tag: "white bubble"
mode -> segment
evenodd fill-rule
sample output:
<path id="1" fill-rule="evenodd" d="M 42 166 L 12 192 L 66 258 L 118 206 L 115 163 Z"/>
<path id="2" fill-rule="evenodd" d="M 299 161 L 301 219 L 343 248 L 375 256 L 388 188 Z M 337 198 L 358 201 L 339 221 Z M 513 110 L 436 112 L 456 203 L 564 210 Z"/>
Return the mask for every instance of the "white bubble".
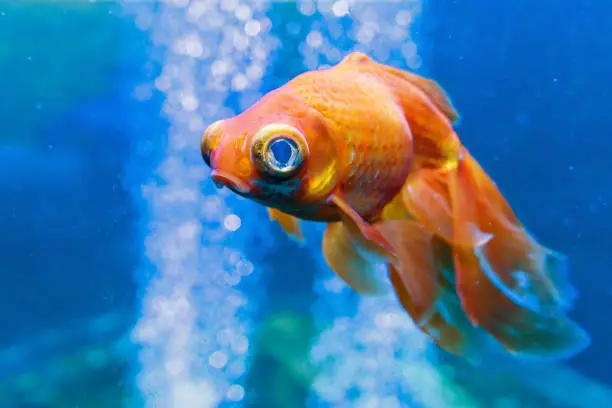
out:
<path id="1" fill-rule="evenodd" d="M 240 252 L 236 250 L 226 249 L 225 248 L 225 253 L 227 257 L 227 260 L 228 264 L 234 266 L 238 264 L 238 263 L 242 258 L 242 256 Z"/>
<path id="2" fill-rule="evenodd" d="M 235 14 L 236 18 L 237 18 L 241 21 L 245 21 L 251 18 L 252 14 L 252 12 L 249 6 L 245 5 L 241 5 L 236 9 Z"/>
<path id="3" fill-rule="evenodd" d="M 272 22 L 268 17 L 264 17 L 259 19 L 261 26 L 261 30 L 262 34 L 264 31 L 265 33 L 269 32 L 272 27 Z"/>
<path id="4" fill-rule="evenodd" d="M 376 23 L 365 23 L 359 28 L 357 33 L 356 38 L 359 43 L 367 45 L 371 43 L 378 31 L 378 27 Z"/>
<path id="5" fill-rule="evenodd" d="M 259 34 L 261 30 L 261 24 L 259 21 L 255 20 L 251 20 L 247 21 L 244 27 L 244 30 L 247 35 L 251 36 L 255 36 Z"/>
<path id="6" fill-rule="evenodd" d="M 397 12 L 395 19 L 396 23 L 401 26 L 407 26 L 411 23 L 413 18 L 411 13 L 408 11 L 404 10 Z"/>
<path id="7" fill-rule="evenodd" d="M 184 370 L 185 366 L 184 362 L 180 359 L 175 358 L 170 360 L 165 363 L 166 372 L 171 376 L 173 377 L 179 375 Z"/>
<path id="8" fill-rule="evenodd" d="M 244 354 L 247 352 L 249 345 L 249 341 L 247 337 L 245 336 L 241 336 L 237 338 L 233 341 L 232 347 L 232 351 L 237 354 Z"/>
<path id="9" fill-rule="evenodd" d="M 245 396 L 245 392 L 243 387 L 239 385 L 233 385 L 228 388 L 227 395 L 227 399 L 231 401 L 235 401 L 235 402 L 243 400 L 244 396 Z"/>
<path id="10" fill-rule="evenodd" d="M 408 67 L 414 70 L 418 70 L 421 66 L 422 64 L 422 60 L 420 56 L 419 55 L 415 55 L 414 57 L 409 59 L 407 62 Z"/>
<path id="11" fill-rule="evenodd" d="M 209 358 L 209 365 L 215 368 L 220 369 L 226 366 L 228 362 L 228 357 L 226 353 L 222 351 L 216 351 L 211 354 Z"/>
<path id="12" fill-rule="evenodd" d="M 414 58 L 417 52 L 417 47 L 415 43 L 411 41 L 412 42 L 408 42 L 401 47 L 401 52 L 405 59 L 409 59 Z"/>
<path id="13" fill-rule="evenodd" d="M 180 102 L 183 108 L 187 111 L 194 111 L 198 108 L 199 104 L 198 100 L 196 98 L 193 94 L 183 94 L 180 98 Z"/>
<path id="14" fill-rule="evenodd" d="M 234 214 L 230 214 L 225 217 L 225 218 L 223 223 L 225 228 L 230 231 L 234 231 L 238 230 L 241 226 L 241 218 Z"/>
<path id="15" fill-rule="evenodd" d="M 316 12 L 316 8 L 315 4 L 313 0 L 302 0 L 298 6 L 299 12 L 306 16 L 310 16 L 314 14 Z"/>
<path id="16" fill-rule="evenodd" d="M 187 19 L 191 21 L 196 21 L 203 15 L 204 15 L 207 10 L 207 6 L 205 3 L 197 2 L 193 2 L 189 7 L 187 11 Z"/>
<path id="17" fill-rule="evenodd" d="M 323 286 L 325 290 L 331 293 L 337 294 L 340 293 L 348 287 L 341 279 L 335 276 L 330 277 L 332 278 L 323 281 Z"/>
<path id="18" fill-rule="evenodd" d="M 169 77 L 164 75 L 161 75 L 155 79 L 154 84 L 157 89 L 163 92 L 168 90 L 169 89 L 171 85 L 171 81 Z"/>
<path id="19" fill-rule="evenodd" d="M 250 84 L 248 79 L 244 74 L 240 73 L 235 75 L 232 79 L 232 89 L 236 91 L 242 91 L 249 87 Z"/>
<path id="20" fill-rule="evenodd" d="M 238 0 L 222 0 L 220 6 L 223 11 L 228 11 L 226 12 L 232 11 L 237 7 L 239 3 Z"/>
<path id="21" fill-rule="evenodd" d="M 188 240 L 192 240 L 198 236 L 200 232 L 201 228 L 199 223 L 195 221 L 189 221 L 184 223 L 179 227 L 178 234 L 181 239 Z"/>
<path id="22" fill-rule="evenodd" d="M 333 14 L 337 17 L 342 17 L 348 14 L 349 12 L 349 5 L 348 1 L 344 0 L 341 0 L 337 1 L 333 4 L 332 9 Z"/>
<path id="23" fill-rule="evenodd" d="M 203 52 L 203 47 L 200 41 L 197 37 L 195 38 L 193 37 L 186 40 L 184 45 L 186 54 L 192 57 L 197 58 L 201 56 Z"/>
<path id="24" fill-rule="evenodd" d="M 232 340 L 235 336 L 235 333 L 229 328 L 225 328 L 217 333 L 217 341 L 218 341 L 220 345 L 225 346 L 230 344 Z"/>
<path id="25" fill-rule="evenodd" d="M 224 281 L 230 286 L 235 286 L 239 284 L 241 280 L 241 276 L 237 275 L 233 275 L 227 274 L 224 277 Z"/>
<path id="26" fill-rule="evenodd" d="M 253 264 L 251 262 L 244 260 L 240 260 L 242 261 L 239 261 L 236 267 L 236 271 L 242 276 L 247 276 L 251 274 L 253 272 L 254 268 Z"/>
<path id="27" fill-rule="evenodd" d="M 229 65 L 227 61 L 221 60 L 217 60 L 211 64 L 211 73 L 215 76 L 221 76 L 226 75 L 229 71 Z"/>
<path id="28" fill-rule="evenodd" d="M 172 399 L 170 406 L 174 407 L 207 408 L 219 405 L 220 399 L 214 388 L 208 382 L 204 381 L 200 383 L 182 380 L 177 382 L 173 388 Z"/>
<path id="29" fill-rule="evenodd" d="M 322 34 L 318 31 L 314 30 L 316 31 L 311 31 L 308 35 L 306 39 L 307 44 L 312 48 L 316 48 L 320 47 L 323 43 L 323 38 Z"/>
<path id="30" fill-rule="evenodd" d="M 243 35 L 238 34 L 234 36 L 233 43 L 235 48 L 239 51 L 243 51 L 247 49 L 249 45 L 249 38 Z"/>

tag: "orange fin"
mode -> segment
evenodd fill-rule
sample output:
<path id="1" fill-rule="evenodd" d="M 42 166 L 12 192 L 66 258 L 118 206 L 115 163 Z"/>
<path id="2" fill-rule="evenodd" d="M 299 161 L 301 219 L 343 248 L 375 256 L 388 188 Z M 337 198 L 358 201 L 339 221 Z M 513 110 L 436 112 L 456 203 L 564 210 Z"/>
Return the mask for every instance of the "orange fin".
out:
<path id="1" fill-rule="evenodd" d="M 268 211 L 270 219 L 277 222 L 281 227 L 285 233 L 299 244 L 304 244 L 305 240 L 301 228 L 300 223 L 298 219 L 279 210 L 272 208 L 268 207 Z"/>
<path id="2" fill-rule="evenodd" d="M 395 250 L 385 237 L 375 228 L 369 224 L 343 199 L 338 192 L 332 196 L 331 201 L 340 209 L 344 216 L 344 221 L 349 229 L 352 229 L 351 233 L 356 236 L 361 235 L 364 239 L 370 243 L 370 247 L 369 252 L 374 255 L 379 259 L 391 260 L 393 262 L 397 262 L 398 259 Z M 357 234 L 356 228 L 359 232 Z"/>
<path id="3" fill-rule="evenodd" d="M 436 82 L 432 80 L 407 71 L 376 62 L 365 54 L 358 52 L 352 52 L 343 59 L 340 64 L 356 63 L 371 64 L 383 70 L 392 75 L 410 83 L 423 92 L 432 102 L 452 123 L 459 119 L 459 115 L 453 106 L 452 102 L 445 92 Z"/>
<path id="4" fill-rule="evenodd" d="M 460 236 L 453 234 L 454 213 L 452 209 L 449 188 L 451 174 L 447 171 L 432 169 L 423 169 L 416 174 L 405 186 L 402 193 L 403 202 L 412 216 L 426 227 L 430 232 L 439 236 L 448 242 L 457 245 L 480 247 L 485 244 L 491 239 L 492 235 L 481 231 L 476 224 L 466 221 L 466 228 L 467 234 Z"/>
<path id="5" fill-rule="evenodd" d="M 432 236 L 421 226 L 412 220 L 392 220 L 375 223 L 374 227 L 389 241 L 395 250 L 400 262 L 396 265 L 391 265 L 390 270 L 401 281 L 401 285 L 406 291 L 412 302 L 412 309 L 409 313 L 417 325 L 421 325 L 422 321 L 428 319 L 439 296 L 440 280 L 439 268 L 436 263 L 432 246 Z"/>
<path id="6" fill-rule="evenodd" d="M 589 335 L 564 313 L 571 306 L 576 294 L 567 277 L 567 264 L 564 257 L 538 244 L 518 221 L 512 210 L 495 185 L 468 152 L 464 151 L 456 169 L 451 175 L 450 191 L 453 226 L 453 242 L 460 243 L 454 246 L 454 255 L 457 290 L 465 311 L 473 323 L 480 326 L 492 335 L 510 351 L 520 354 L 556 359 L 567 358 L 583 350 L 589 343 Z M 472 226 L 493 237 L 481 246 L 471 246 L 459 245 L 472 240 L 474 230 Z"/>
<path id="7" fill-rule="evenodd" d="M 409 82 L 423 92 L 440 111 L 448 118 L 451 123 L 457 122 L 459 119 L 459 115 L 445 91 L 434 81 L 410 72 L 385 65 L 381 65 L 390 73 Z"/>
<path id="8" fill-rule="evenodd" d="M 484 347 L 488 340 L 482 331 L 474 327 L 466 317 L 454 288 L 452 269 L 452 255 L 447 243 L 425 233 L 421 237 L 431 237 L 431 241 L 423 240 L 407 248 L 414 251 L 413 258 L 416 264 L 413 268 L 421 273 L 417 276 L 409 275 L 420 280 L 428 279 L 421 287 L 422 293 L 414 293 L 415 285 L 406 285 L 405 279 L 402 275 L 399 268 L 389 264 L 389 272 L 390 280 L 401 304 L 415 322 L 422 332 L 428 335 L 439 347 L 448 352 L 462 357 L 474 362 L 482 360 Z M 436 285 L 435 293 L 427 290 L 429 284 L 434 281 Z M 421 276 L 425 272 L 427 276 Z M 428 296 L 423 295 L 428 292 Z"/>
<path id="9" fill-rule="evenodd" d="M 482 358 L 482 350 L 484 343 L 484 335 L 468 321 L 463 312 L 458 298 L 449 291 L 444 290 L 442 297 L 429 312 L 428 316 L 422 315 L 422 310 L 417 307 L 395 268 L 390 264 L 389 269 L 391 282 L 402 306 L 416 322 L 415 315 L 425 317 L 417 327 L 426 334 L 442 349 L 452 354 L 474 361 Z"/>
<path id="10" fill-rule="evenodd" d="M 367 258 L 368 244 L 359 236 L 355 236 L 347 226 L 342 222 L 329 223 L 323 236 L 323 251 L 324 257 L 329 267 L 353 289 L 360 294 L 371 295 L 378 295 L 386 292 L 388 287 L 384 279 L 384 275 L 378 267 L 378 264 L 372 260 Z"/>

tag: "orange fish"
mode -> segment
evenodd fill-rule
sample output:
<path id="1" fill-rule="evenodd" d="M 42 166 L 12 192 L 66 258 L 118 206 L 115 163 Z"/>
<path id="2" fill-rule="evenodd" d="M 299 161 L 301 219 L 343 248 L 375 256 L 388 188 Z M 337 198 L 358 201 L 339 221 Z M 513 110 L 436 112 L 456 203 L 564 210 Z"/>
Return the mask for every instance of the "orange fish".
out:
<path id="1" fill-rule="evenodd" d="M 452 126 L 459 116 L 444 92 L 435 82 L 412 73 L 381 64 L 360 53 L 352 53 L 332 68 L 304 73 L 264 97 L 240 115 L 214 123 L 205 131 L 200 145 L 203 158 L 211 168 L 214 182 L 269 208 L 269 213 L 293 239 L 303 240 L 299 219 L 328 223 L 323 240 L 323 253 L 329 267 L 358 293 L 371 295 L 382 294 L 388 286 L 379 266 L 386 263 L 391 283 L 400 301 L 418 327 L 446 351 L 469 358 L 481 352 L 484 342 L 493 338 L 512 354 L 558 359 L 570 357 L 589 345 L 589 335 L 566 315 L 576 295 L 567 278 L 567 258 L 539 244 L 522 225 L 499 190 L 460 141 Z"/>

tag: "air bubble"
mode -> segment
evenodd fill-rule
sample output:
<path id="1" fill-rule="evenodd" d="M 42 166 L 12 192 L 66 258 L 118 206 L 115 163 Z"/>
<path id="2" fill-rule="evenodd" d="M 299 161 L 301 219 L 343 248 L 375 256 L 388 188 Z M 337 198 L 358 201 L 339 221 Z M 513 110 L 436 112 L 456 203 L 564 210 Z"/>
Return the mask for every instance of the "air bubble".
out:
<path id="1" fill-rule="evenodd" d="M 321 46 L 323 43 L 323 38 L 320 32 L 318 31 L 311 31 L 308 35 L 306 39 L 307 42 L 309 46 L 313 48 L 317 48 Z"/>
<path id="2" fill-rule="evenodd" d="M 221 351 L 214 351 L 209 358 L 209 364 L 214 368 L 220 369 L 226 366 L 228 362 L 228 357 L 226 353 Z"/>
<path id="3" fill-rule="evenodd" d="M 253 20 L 249 20 L 245 25 L 244 30 L 247 35 L 251 36 L 255 36 L 259 34 L 261 30 L 261 25 L 259 21 Z"/>
<path id="4" fill-rule="evenodd" d="M 230 214 L 225 217 L 225 218 L 223 223 L 225 228 L 229 231 L 234 231 L 238 230 L 241 226 L 241 218 L 234 214 Z"/>
<path id="5" fill-rule="evenodd" d="M 333 14 L 337 17 L 342 17 L 348 14 L 349 12 L 349 5 L 348 1 L 344 0 L 341 0 L 337 1 L 333 4 L 332 9 Z"/>
<path id="6" fill-rule="evenodd" d="M 227 399 L 231 401 L 237 402 L 243 400 L 245 395 L 245 392 L 243 387 L 239 385 L 233 385 L 231 386 L 230 386 L 227 392 Z"/>

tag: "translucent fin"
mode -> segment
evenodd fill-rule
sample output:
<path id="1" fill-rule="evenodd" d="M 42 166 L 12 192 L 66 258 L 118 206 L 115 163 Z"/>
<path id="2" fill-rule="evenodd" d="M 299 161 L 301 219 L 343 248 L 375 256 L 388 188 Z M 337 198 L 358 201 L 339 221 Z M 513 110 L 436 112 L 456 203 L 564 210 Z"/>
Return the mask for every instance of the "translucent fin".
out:
<path id="1" fill-rule="evenodd" d="M 578 296 L 578 293 L 575 287 L 570 283 L 569 276 L 569 262 L 567 256 L 547 248 L 541 248 L 542 252 L 541 254 L 544 269 L 547 270 L 552 283 L 552 286 L 556 292 L 554 295 L 559 301 L 561 307 L 565 310 L 571 309 Z"/>
<path id="2" fill-rule="evenodd" d="M 444 115 L 448 118 L 451 123 L 455 122 L 459 119 L 459 115 L 448 96 L 444 91 L 436 82 L 413 73 L 384 65 L 385 69 L 390 73 L 409 82 L 423 92 Z"/>
<path id="3" fill-rule="evenodd" d="M 374 227 L 388 240 L 394 249 L 399 259 L 399 264 L 391 268 L 393 272 L 401 280 L 401 287 L 405 289 L 414 307 L 411 316 L 419 326 L 421 321 L 428 318 L 439 296 L 439 270 L 435 263 L 432 245 L 432 236 L 422 226 L 411 220 L 396 220 L 375 223 Z"/>
<path id="4" fill-rule="evenodd" d="M 469 242 L 473 232 L 472 224 L 493 237 L 481 247 L 460 245 L 453 245 L 457 288 L 464 309 L 471 321 L 491 334 L 509 350 L 516 353 L 555 359 L 568 357 L 584 349 L 589 343 L 588 334 L 564 314 L 564 309 L 569 308 L 576 295 L 568 280 L 566 263 L 564 257 L 538 244 L 519 223 L 511 209 L 497 188 L 466 150 L 452 175 L 449 192 L 453 211 L 453 242 Z"/>
<path id="5" fill-rule="evenodd" d="M 343 222 L 329 223 L 323 236 L 323 251 L 325 259 L 329 267 L 352 288 L 359 293 L 367 295 L 374 295 L 386 292 L 387 288 L 384 279 L 379 270 L 376 263 L 368 259 L 363 255 L 363 251 L 367 250 L 358 237 L 354 237 L 350 229 Z"/>
<path id="6" fill-rule="evenodd" d="M 472 322 L 487 331 L 510 352 L 524 356 L 556 360 L 566 359 L 580 352 L 589 345 L 590 341 L 588 334 L 574 322 L 566 316 L 560 308 L 546 308 L 544 313 L 539 298 L 530 293 L 523 293 L 500 286 L 498 277 L 490 281 L 484 270 L 491 267 L 483 265 L 484 259 L 457 249 L 456 254 L 456 271 L 458 279 L 457 285 L 461 298 L 463 307 Z"/>
<path id="7" fill-rule="evenodd" d="M 569 282 L 565 257 L 540 245 L 525 229 L 519 222 L 500 192 L 472 157 L 466 152 L 455 173 L 455 180 L 452 195 L 456 236 L 461 240 L 470 233 L 465 227 L 469 222 L 495 237 L 482 248 L 482 254 L 477 251 L 474 256 L 487 258 L 492 268 L 488 270 L 490 275 L 495 274 L 498 288 L 504 287 L 525 296 L 528 292 L 539 299 L 542 307 L 554 307 L 569 308 L 576 297 L 576 293 Z"/>
<path id="8" fill-rule="evenodd" d="M 279 210 L 272 208 L 268 208 L 270 220 L 278 222 L 278 223 L 286 234 L 298 243 L 302 245 L 306 243 L 302 232 L 300 222 L 297 218 L 287 214 Z"/>
<path id="9" fill-rule="evenodd" d="M 337 193 L 332 196 L 332 202 L 342 211 L 344 218 L 344 223 L 355 238 L 363 237 L 360 244 L 365 247 L 368 241 L 368 254 L 381 259 L 390 260 L 397 263 L 397 255 L 393 247 L 383 235 L 376 229 L 365 221 L 342 197 L 340 193 Z"/>
<path id="10" fill-rule="evenodd" d="M 426 334 L 443 350 L 466 359 L 474 363 L 481 361 L 483 356 L 482 350 L 488 339 L 476 328 L 471 325 L 461 308 L 460 302 L 452 288 L 441 286 L 436 303 L 430 308 L 426 310 L 418 307 L 394 266 L 389 265 L 390 280 L 401 304 L 415 322 L 421 331 Z"/>
<path id="11" fill-rule="evenodd" d="M 453 212 L 451 208 L 449 189 L 450 176 L 448 172 L 430 169 L 425 169 L 418 172 L 404 187 L 402 194 L 403 201 L 410 214 L 427 228 L 430 233 L 440 236 L 446 241 L 455 245 L 459 245 L 479 247 L 485 244 L 491 239 L 492 235 L 481 231 L 474 223 L 466 220 L 466 227 L 469 233 L 463 236 L 453 235 Z"/>
<path id="12" fill-rule="evenodd" d="M 479 262 L 480 268 L 495 287 L 518 305 L 539 313 L 546 313 L 547 307 L 552 307 L 553 313 L 559 308 L 563 310 L 570 310 L 577 295 L 577 291 L 569 282 L 568 276 L 567 257 L 539 246 L 534 247 L 534 257 L 541 260 L 536 262 L 535 269 L 540 270 L 544 285 L 547 291 L 542 294 L 538 293 L 538 283 L 532 281 L 534 275 L 538 275 L 529 269 L 524 270 L 519 267 L 505 276 L 497 272 L 489 260 L 487 254 L 492 254 L 491 249 L 497 244 L 497 240 L 490 247 L 476 248 L 474 253 Z M 551 304 L 543 303 L 542 299 L 550 297 Z M 493 257 L 496 255 L 488 255 Z"/>

